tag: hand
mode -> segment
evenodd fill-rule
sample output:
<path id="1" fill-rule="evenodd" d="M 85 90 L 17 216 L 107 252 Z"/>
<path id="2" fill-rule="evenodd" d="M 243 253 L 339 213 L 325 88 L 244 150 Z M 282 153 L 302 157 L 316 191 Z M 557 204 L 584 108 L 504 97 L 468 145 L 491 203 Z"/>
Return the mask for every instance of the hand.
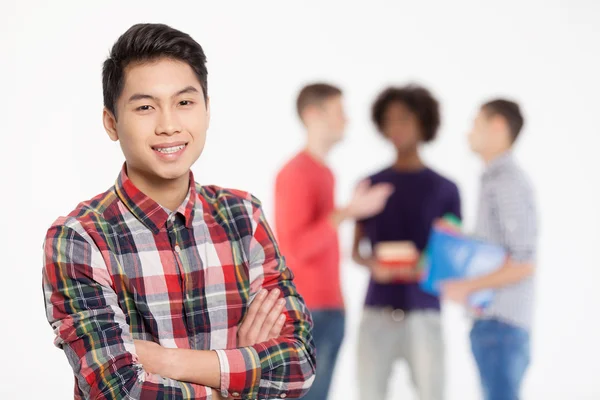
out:
<path id="1" fill-rule="evenodd" d="M 418 282 L 421 278 L 421 272 L 416 267 L 410 268 L 393 268 L 381 265 L 374 258 L 365 262 L 371 271 L 373 279 L 377 282 L 384 284 L 401 281 L 402 282 Z"/>
<path id="2" fill-rule="evenodd" d="M 269 293 L 264 288 L 255 298 L 250 306 L 246 315 L 238 331 L 238 347 L 244 347 L 251 346 L 280 336 L 283 327 L 286 319 L 284 312 L 285 301 L 283 298 L 278 300 L 280 294 L 280 290 L 276 289 Z"/>
<path id="3" fill-rule="evenodd" d="M 227 400 L 227 399 L 222 397 L 219 390 L 213 388 L 211 389 L 212 393 L 211 392 L 212 397 L 210 397 L 214 400 Z"/>
<path id="4" fill-rule="evenodd" d="M 467 304 L 468 298 L 473 291 L 468 281 L 453 280 L 455 281 L 449 281 L 442 283 L 442 297 L 460 304 L 465 305 Z"/>
<path id="5" fill-rule="evenodd" d="M 384 208 L 389 196 L 393 193 L 394 189 L 392 185 L 387 183 L 382 183 L 371 186 L 369 181 L 362 181 L 357 185 L 352 198 L 346 209 L 347 214 L 352 218 L 361 219 L 370 217 L 379 214 Z"/>
<path id="6" fill-rule="evenodd" d="M 150 373 L 165 376 L 167 376 L 166 370 L 169 362 L 168 349 L 165 348 L 154 342 L 142 340 L 134 340 L 137 355 L 145 370 Z"/>

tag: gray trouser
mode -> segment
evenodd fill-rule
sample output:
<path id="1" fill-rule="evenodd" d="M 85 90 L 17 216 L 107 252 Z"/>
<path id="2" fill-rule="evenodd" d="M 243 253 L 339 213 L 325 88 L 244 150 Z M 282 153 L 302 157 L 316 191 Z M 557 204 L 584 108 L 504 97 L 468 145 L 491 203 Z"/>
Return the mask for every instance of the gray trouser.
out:
<path id="1" fill-rule="evenodd" d="M 442 400 L 444 396 L 444 348 L 442 334 L 440 312 L 433 310 L 425 310 L 413 311 L 405 314 L 402 310 L 396 310 L 381 308 L 365 308 L 360 327 L 358 343 L 358 372 L 359 392 L 361 400 L 385 400 L 387 395 L 388 383 L 395 362 L 401 359 L 407 362 L 416 391 L 419 400 Z"/>

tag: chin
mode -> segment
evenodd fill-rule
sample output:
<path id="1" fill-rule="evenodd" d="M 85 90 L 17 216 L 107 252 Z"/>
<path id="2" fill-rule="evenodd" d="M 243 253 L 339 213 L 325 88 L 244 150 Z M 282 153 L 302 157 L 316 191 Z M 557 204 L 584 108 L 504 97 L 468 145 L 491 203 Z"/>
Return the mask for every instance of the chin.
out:
<path id="1" fill-rule="evenodd" d="M 162 180 L 174 180 L 182 178 L 183 176 L 187 177 L 189 173 L 191 166 L 184 165 L 174 165 L 156 168 L 152 170 L 152 173 L 158 178 Z"/>

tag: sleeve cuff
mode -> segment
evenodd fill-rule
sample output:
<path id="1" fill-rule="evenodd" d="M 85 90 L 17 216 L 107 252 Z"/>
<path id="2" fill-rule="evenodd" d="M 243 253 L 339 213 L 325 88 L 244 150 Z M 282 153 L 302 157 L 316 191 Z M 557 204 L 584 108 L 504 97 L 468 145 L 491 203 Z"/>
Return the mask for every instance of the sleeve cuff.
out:
<path id="1" fill-rule="evenodd" d="M 234 398 L 256 398 L 261 377 L 261 366 L 260 359 L 256 350 L 251 347 L 226 350 L 215 350 L 218 356 L 221 371 L 220 375 L 221 383 L 220 388 L 221 396 L 225 398 L 233 397 Z"/>

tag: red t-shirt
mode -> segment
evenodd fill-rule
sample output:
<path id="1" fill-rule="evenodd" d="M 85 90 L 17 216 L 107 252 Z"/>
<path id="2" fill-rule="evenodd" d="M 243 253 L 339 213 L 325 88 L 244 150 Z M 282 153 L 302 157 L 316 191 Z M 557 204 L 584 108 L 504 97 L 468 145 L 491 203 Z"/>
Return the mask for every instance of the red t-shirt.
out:
<path id="1" fill-rule="evenodd" d="M 275 191 L 275 227 L 280 248 L 296 278 L 295 282 L 299 292 L 310 309 L 340 309 L 344 307 L 340 284 L 339 270 L 340 254 L 337 230 L 330 221 L 329 216 L 335 210 L 334 193 L 334 176 L 328 167 L 303 151 L 290 160 L 281 170 L 277 176 Z"/>

